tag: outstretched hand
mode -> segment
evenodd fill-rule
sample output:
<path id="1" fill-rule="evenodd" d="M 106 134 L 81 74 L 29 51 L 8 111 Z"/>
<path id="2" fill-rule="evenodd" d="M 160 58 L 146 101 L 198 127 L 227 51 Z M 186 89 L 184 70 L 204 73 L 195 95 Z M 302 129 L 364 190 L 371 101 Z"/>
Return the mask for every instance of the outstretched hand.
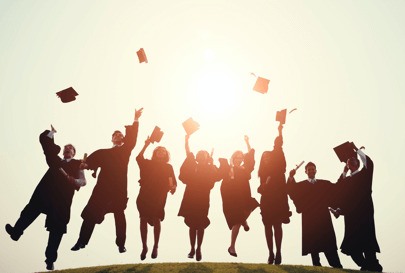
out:
<path id="1" fill-rule="evenodd" d="M 55 128 L 54 128 L 52 124 L 51 125 L 51 131 L 55 133 L 57 132 Z"/>
<path id="2" fill-rule="evenodd" d="M 137 110 L 135 108 L 135 117 L 134 115 L 135 120 L 137 120 L 141 117 L 143 109 L 143 107 Z"/>
<path id="3" fill-rule="evenodd" d="M 297 170 L 293 169 L 289 172 L 289 177 L 292 177 L 290 178 L 294 177 L 295 173 L 296 175 L 296 171 Z"/>
<path id="4" fill-rule="evenodd" d="M 248 143 L 249 142 L 249 138 L 246 134 L 244 137 L 245 142 Z"/>

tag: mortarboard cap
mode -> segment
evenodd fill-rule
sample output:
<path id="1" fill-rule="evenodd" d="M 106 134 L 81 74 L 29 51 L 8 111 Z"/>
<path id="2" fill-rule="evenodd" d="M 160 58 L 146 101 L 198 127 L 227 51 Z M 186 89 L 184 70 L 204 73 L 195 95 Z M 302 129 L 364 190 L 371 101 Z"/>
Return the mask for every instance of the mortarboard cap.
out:
<path id="1" fill-rule="evenodd" d="M 261 77 L 257 77 L 257 79 L 253 88 L 253 90 L 263 94 L 267 93 L 268 89 L 268 85 L 270 81 L 270 80 Z"/>
<path id="2" fill-rule="evenodd" d="M 348 142 L 348 141 L 334 148 L 333 148 L 340 161 L 346 163 L 349 158 L 356 157 L 357 159 L 357 154 L 355 151 L 355 147 L 353 143 L 354 142 Z"/>
<path id="3" fill-rule="evenodd" d="M 287 109 L 282 109 L 284 110 L 277 111 L 276 116 L 276 121 L 278 121 L 282 124 L 285 124 L 286 119 Z"/>
<path id="4" fill-rule="evenodd" d="M 198 123 L 191 118 L 188 119 L 182 123 L 183 127 L 188 135 L 190 135 L 199 129 L 199 123 Z"/>
<path id="5" fill-rule="evenodd" d="M 150 139 L 151 143 L 158 142 L 162 139 L 163 134 L 164 134 L 158 126 L 155 126 L 155 127 L 150 137 Z"/>
<path id="6" fill-rule="evenodd" d="M 143 48 L 140 48 L 137 52 L 138 57 L 139 61 L 139 63 L 146 62 L 144 63 L 148 63 L 148 62 L 145 52 Z"/>
<path id="7" fill-rule="evenodd" d="M 64 103 L 70 102 L 75 100 L 76 99 L 75 97 L 79 94 L 71 87 L 68 88 L 58 92 L 56 92 L 57 95 L 61 100 Z"/>

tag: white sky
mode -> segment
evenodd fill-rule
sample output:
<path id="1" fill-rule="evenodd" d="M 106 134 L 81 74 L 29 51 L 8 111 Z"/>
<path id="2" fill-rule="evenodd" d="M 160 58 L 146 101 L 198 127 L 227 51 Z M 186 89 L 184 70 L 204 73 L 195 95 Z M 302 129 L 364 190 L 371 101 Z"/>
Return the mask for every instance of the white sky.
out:
<path id="1" fill-rule="evenodd" d="M 288 118 L 284 131 L 284 148 L 289 170 L 302 160 L 316 162 L 318 169 L 317 177 L 335 181 L 343 168 L 332 148 L 348 140 L 364 146 L 375 164 L 373 193 L 377 236 L 381 249 L 378 257 L 386 272 L 405 271 L 403 219 L 405 182 L 401 155 L 405 147 L 403 77 L 405 70 L 405 2 L 399 0 L 317 1 L 222 0 L 186 1 L 177 0 L 125 1 L 15 1 L 1 0 L 0 6 L 0 123 L 2 130 L 0 160 L 3 175 L 1 197 L 0 272 L 31 272 L 45 270 L 44 254 L 48 233 L 43 227 L 45 217 L 41 216 L 26 231 L 18 243 L 11 240 L 2 227 L 7 223 L 14 224 L 47 168 L 38 139 L 39 134 L 53 124 L 58 131 L 55 141 L 60 145 L 73 142 L 77 149 L 77 157 L 111 145 L 111 133 L 132 122 L 135 108 L 144 107 L 138 140 L 130 161 L 128 177 L 129 201 L 127 211 L 127 253 L 119 255 L 115 242 L 115 229 L 112 215 L 108 215 L 104 223 L 97 226 L 89 245 L 79 252 L 69 251 L 77 239 L 82 220 L 80 214 L 87 202 L 96 181 L 86 172 L 88 185 L 76 193 L 73 201 L 70 224 L 60 246 L 56 269 L 124 263 L 138 263 L 141 250 L 138 213 L 135 202 L 138 191 L 139 170 L 134 159 L 156 124 L 166 133 L 160 143 L 169 149 L 176 175 L 185 156 L 183 121 L 191 116 L 201 124 L 201 129 L 192 136 L 190 143 L 192 151 L 215 148 L 214 158 L 229 157 L 234 150 L 245 149 L 242 135 L 247 134 L 256 150 L 256 167 L 251 183 L 252 193 L 259 200 L 257 171 L 261 153 L 272 148 L 277 129 L 274 117 L 277 110 L 298 108 Z M 211 192 L 210 225 L 206 231 L 203 247 L 203 262 L 266 263 L 268 255 L 259 209 L 249 219 L 251 232 L 241 231 L 237 243 L 238 258 L 231 257 L 226 251 L 231 237 L 222 212 L 218 183 Z M 144 262 L 191 262 L 186 256 L 189 250 L 188 228 L 177 214 L 185 187 L 179 182 L 177 194 L 168 197 L 157 260 L 147 258 Z M 301 257 L 301 220 L 291 201 L 292 223 L 284 226 L 283 249 L 283 263 L 311 265 L 310 256 Z M 251 72 L 270 79 L 269 91 L 265 96 L 251 90 L 254 82 Z M 73 86 L 80 95 L 72 103 L 62 104 L 54 92 Z M 343 237 L 343 220 L 333 220 L 339 246 Z M 140 65 L 135 52 L 142 46 L 145 50 L 150 63 Z M 348 256 L 340 254 L 344 268 L 358 269 Z M 301 168 L 296 176 L 298 180 L 306 178 Z M 149 245 L 151 249 L 152 234 L 150 229 Z M 153 146 L 145 154 L 150 157 Z M 321 255 L 321 263 L 328 264 Z"/>

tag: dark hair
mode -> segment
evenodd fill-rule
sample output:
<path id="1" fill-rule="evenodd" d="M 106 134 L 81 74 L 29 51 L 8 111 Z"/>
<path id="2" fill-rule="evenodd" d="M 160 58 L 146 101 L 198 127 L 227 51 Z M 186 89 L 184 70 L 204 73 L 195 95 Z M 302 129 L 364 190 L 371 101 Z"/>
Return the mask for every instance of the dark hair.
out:
<path id="1" fill-rule="evenodd" d="M 76 154 L 76 150 L 74 146 L 73 145 L 69 143 L 70 144 L 67 144 L 63 147 L 70 146 L 73 148 L 74 152 L 74 154 Z"/>
<path id="2" fill-rule="evenodd" d="M 118 130 L 115 130 L 112 135 L 113 138 L 115 134 L 120 133 L 122 134 L 122 132 Z"/>
<path id="3" fill-rule="evenodd" d="M 307 168 L 311 166 L 315 167 L 316 170 L 316 165 L 312 162 L 308 162 L 305 166 L 305 170 L 307 170 Z"/>
<path id="4" fill-rule="evenodd" d="M 158 150 L 160 149 L 164 149 L 166 152 L 166 157 L 162 160 L 166 163 L 168 163 L 170 160 L 170 155 L 169 151 L 164 147 L 162 146 L 158 146 L 153 150 L 152 159 L 152 160 L 156 160 L 156 155 Z"/>

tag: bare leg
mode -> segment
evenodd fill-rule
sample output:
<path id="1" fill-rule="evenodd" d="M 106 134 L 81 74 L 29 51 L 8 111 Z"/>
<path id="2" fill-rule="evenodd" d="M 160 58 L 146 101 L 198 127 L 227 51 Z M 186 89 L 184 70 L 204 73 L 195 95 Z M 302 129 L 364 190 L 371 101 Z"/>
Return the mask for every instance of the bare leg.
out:
<path id="1" fill-rule="evenodd" d="M 229 248 L 229 252 L 237 254 L 236 253 L 235 247 L 237 236 L 238 236 L 241 225 L 242 224 L 237 224 L 232 227 L 231 236 L 231 244 Z"/>
<path id="2" fill-rule="evenodd" d="M 188 255 L 188 258 L 194 258 L 195 252 L 195 245 L 197 233 L 197 230 L 194 228 L 189 228 L 189 236 L 191 249 Z"/>
<path id="3" fill-rule="evenodd" d="M 278 224 L 274 224 L 274 230 L 276 250 L 275 264 L 281 264 L 281 251 L 282 239 L 283 233 L 281 223 L 276 223 Z"/>
<path id="4" fill-rule="evenodd" d="M 157 219 L 157 218 L 153 220 L 154 226 L 154 244 L 151 257 L 154 259 L 157 258 L 158 252 L 158 246 L 160 237 L 161 229 L 161 224 L 160 219 Z"/>
<path id="5" fill-rule="evenodd" d="M 204 229 L 200 229 L 198 230 L 197 231 L 197 243 L 196 256 L 196 260 L 199 261 L 202 259 L 201 247 L 203 240 L 205 230 Z"/>
<path id="6" fill-rule="evenodd" d="M 273 264 L 274 262 L 273 242 L 273 226 L 271 225 L 265 225 L 265 235 L 268 248 L 269 252 L 268 264 Z"/>
<path id="7" fill-rule="evenodd" d="M 148 250 L 147 243 L 147 221 L 145 218 L 141 218 L 140 221 L 140 229 L 142 244 L 143 249 L 140 256 L 141 258 L 141 260 L 143 260 L 147 257 L 146 256 Z"/>

